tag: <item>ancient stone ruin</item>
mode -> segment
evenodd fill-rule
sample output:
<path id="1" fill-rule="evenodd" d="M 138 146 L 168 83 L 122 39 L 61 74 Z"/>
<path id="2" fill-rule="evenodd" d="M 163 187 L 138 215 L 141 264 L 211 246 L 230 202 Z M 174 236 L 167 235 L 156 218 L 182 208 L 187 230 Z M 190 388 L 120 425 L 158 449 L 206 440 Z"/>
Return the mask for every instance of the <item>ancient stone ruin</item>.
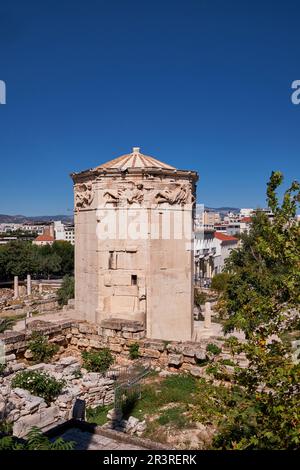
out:
<path id="1" fill-rule="evenodd" d="M 139 148 L 133 148 L 132 153 L 120 157 L 92 169 L 71 175 L 74 182 L 75 220 L 75 308 L 78 318 L 83 319 L 100 324 L 102 320 L 115 318 L 141 321 L 145 324 L 147 337 L 168 340 L 191 340 L 193 331 L 193 207 L 195 200 L 197 173 L 192 171 L 180 170 L 141 153 Z"/>

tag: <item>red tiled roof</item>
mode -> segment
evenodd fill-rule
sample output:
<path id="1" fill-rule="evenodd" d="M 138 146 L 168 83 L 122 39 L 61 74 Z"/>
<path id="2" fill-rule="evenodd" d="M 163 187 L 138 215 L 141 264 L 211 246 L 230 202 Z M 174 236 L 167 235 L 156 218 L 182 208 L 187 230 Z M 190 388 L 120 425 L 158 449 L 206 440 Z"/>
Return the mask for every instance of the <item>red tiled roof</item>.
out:
<path id="1" fill-rule="evenodd" d="M 221 232 L 215 232 L 214 237 L 218 239 L 218 240 L 225 241 L 234 241 L 238 242 L 238 239 L 236 237 L 230 236 Z"/>
<path id="2" fill-rule="evenodd" d="M 240 218 L 240 222 L 251 223 L 252 222 L 252 218 L 250 217 L 245 217 L 241 219 Z"/>
<path id="3" fill-rule="evenodd" d="M 48 242 L 53 241 L 54 243 L 54 239 L 55 240 L 53 236 L 46 234 L 42 234 L 35 238 L 35 241 L 50 241 Z"/>

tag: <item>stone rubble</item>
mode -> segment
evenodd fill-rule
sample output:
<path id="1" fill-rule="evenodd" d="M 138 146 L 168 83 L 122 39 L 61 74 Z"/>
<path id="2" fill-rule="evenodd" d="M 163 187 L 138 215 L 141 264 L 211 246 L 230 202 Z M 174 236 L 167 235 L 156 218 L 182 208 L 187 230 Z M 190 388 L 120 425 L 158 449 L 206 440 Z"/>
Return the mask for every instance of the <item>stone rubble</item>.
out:
<path id="1" fill-rule="evenodd" d="M 113 429 L 117 431 L 132 435 L 136 434 L 138 436 L 142 436 L 146 429 L 146 420 L 140 421 L 138 418 L 131 416 L 126 420 L 123 417 L 121 412 L 116 412 L 113 408 L 107 413 L 108 422 L 103 426 L 104 428 Z"/>
<path id="2" fill-rule="evenodd" d="M 51 364 L 46 364 L 42 363 L 27 367 L 25 364 L 17 363 L 14 355 L 6 356 L 7 364 L 4 376 L 0 378 L 0 420 L 5 420 L 9 423 L 13 423 L 13 433 L 18 437 L 24 437 L 32 425 L 43 429 L 71 418 L 74 404 L 77 398 L 85 400 L 87 407 L 95 407 L 101 405 L 109 405 L 113 403 L 114 395 L 114 380 L 105 377 L 101 374 L 95 373 L 88 373 L 85 369 L 81 368 L 78 360 L 74 357 L 64 357 L 55 363 Z M 52 376 L 59 380 L 62 379 L 67 383 L 61 393 L 49 407 L 43 398 L 31 395 L 29 391 L 19 388 L 12 388 L 11 383 L 18 370 L 25 369 L 33 371 L 40 370 L 48 373 Z"/>

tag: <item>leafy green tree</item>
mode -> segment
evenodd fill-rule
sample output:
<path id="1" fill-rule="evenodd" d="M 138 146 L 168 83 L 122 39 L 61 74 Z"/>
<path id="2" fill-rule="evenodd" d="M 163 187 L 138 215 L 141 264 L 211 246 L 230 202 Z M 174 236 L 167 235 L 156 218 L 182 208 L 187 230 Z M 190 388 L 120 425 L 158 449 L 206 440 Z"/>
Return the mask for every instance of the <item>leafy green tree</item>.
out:
<path id="1" fill-rule="evenodd" d="M 61 261 L 60 270 L 60 275 L 64 276 L 67 275 L 73 276 L 74 272 L 74 246 L 70 242 L 66 241 L 55 241 L 52 246 L 52 250 L 53 254 L 55 254 L 59 257 Z"/>
<path id="2" fill-rule="evenodd" d="M 25 278 L 26 274 L 35 272 L 37 267 L 31 243 L 22 241 L 13 241 L 5 245 L 0 247 L 0 264 L 3 267 L 4 277 L 9 278 L 8 279 L 16 275 L 21 278 Z"/>
<path id="3" fill-rule="evenodd" d="M 267 202 L 274 215 L 272 221 L 262 212 L 258 212 L 253 218 L 252 228 L 249 235 L 242 235 L 242 246 L 231 253 L 226 268 L 229 275 L 228 283 L 220 303 L 220 309 L 227 318 L 224 332 L 231 332 L 234 328 L 244 331 L 247 339 L 245 343 L 236 345 L 237 350 L 245 352 L 249 363 L 248 367 L 238 372 L 236 380 L 244 388 L 251 403 L 244 414 L 237 416 L 231 421 L 227 420 L 217 439 L 219 447 L 245 449 L 300 449 L 300 413 L 299 409 L 300 389 L 300 365 L 293 362 L 289 348 L 281 340 L 282 336 L 294 330 L 299 323 L 300 283 L 300 227 L 295 218 L 300 199 L 300 184 L 294 181 L 285 192 L 281 204 L 276 193 L 284 178 L 280 172 L 273 172 L 267 187 Z M 249 421 L 249 408 L 255 411 Z"/>
<path id="4" fill-rule="evenodd" d="M 16 274 L 23 280 L 29 272 L 34 277 L 44 277 L 49 278 L 54 275 L 58 276 L 73 275 L 74 269 L 74 248 L 69 242 L 61 241 L 54 242 L 52 246 L 48 245 L 41 246 L 33 245 L 28 241 L 12 241 L 4 245 L 0 245 L 0 280 L 5 281 L 11 280 Z"/>
<path id="5" fill-rule="evenodd" d="M 211 285 L 211 289 L 215 290 L 218 292 L 222 292 L 226 289 L 229 277 L 228 273 L 226 272 L 222 273 L 219 273 L 214 275 L 212 279 Z"/>
<path id="6" fill-rule="evenodd" d="M 37 263 L 37 275 L 40 277 L 45 277 L 49 279 L 51 275 L 55 275 L 53 274 L 59 275 L 59 274 L 61 270 L 61 260 L 59 256 L 55 253 L 46 253 L 38 252 L 37 255 L 36 259 Z"/>
<path id="7" fill-rule="evenodd" d="M 73 299 L 75 294 L 75 290 L 74 277 L 73 277 L 66 275 L 63 279 L 62 285 L 61 286 L 57 293 L 59 305 L 65 305 L 67 304 L 69 299 Z"/>

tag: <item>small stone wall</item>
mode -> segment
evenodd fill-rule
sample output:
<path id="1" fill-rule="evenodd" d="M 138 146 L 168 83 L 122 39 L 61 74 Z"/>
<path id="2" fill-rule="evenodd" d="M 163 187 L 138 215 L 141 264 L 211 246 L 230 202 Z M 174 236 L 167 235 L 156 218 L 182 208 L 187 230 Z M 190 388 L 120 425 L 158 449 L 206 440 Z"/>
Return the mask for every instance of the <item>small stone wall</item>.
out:
<path id="1" fill-rule="evenodd" d="M 36 300 L 29 302 L 25 305 L 24 303 L 12 305 L 10 307 L 6 307 L 2 309 L 1 314 L 2 317 L 13 316 L 21 316 L 25 315 L 29 312 L 30 313 L 36 312 L 40 313 L 51 312 L 56 310 L 60 308 L 56 296 L 54 298 L 46 299 Z"/>
<path id="2" fill-rule="evenodd" d="M 200 343 L 151 340 L 145 338 L 145 330 L 143 324 L 138 321 L 114 320 L 104 320 L 100 326 L 82 321 L 62 321 L 53 323 L 36 320 L 30 323 L 27 330 L 20 332 L 8 331 L 0 335 L 0 363 L 5 359 L 6 366 L 4 376 L 0 377 L 0 420 L 5 419 L 13 424 L 14 435 L 21 437 L 26 435 L 31 426 L 36 426 L 44 430 L 71 418 L 72 411 L 76 398 L 84 399 L 88 407 L 113 404 L 114 395 L 114 380 L 97 373 L 89 373 L 81 368 L 81 374 L 73 373 L 81 367 L 81 351 L 108 347 L 116 357 L 118 363 L 128 362 L 130 345 L 138 342 L 140 359 L 144 360 L 160 371 L 162 375 L 171 371 L 186 371 L 197 377 L 205 377 L 204 368 L 199 365 L 207 358 L 206 348 L 208 343 L 214 343 L 223 350 L 219 357 L 226 359 L 233 359 L 219 338 L 202 339 Z M 25 390 L 11 388 L 11 381 L 17 372 L 25 368 L 29 370 L 43 370 L 58 379 L 63 379 L 67 382 L 62 394 L 49 406 L 42 398 L 33 396 Z M 32 356 L 27 346 L 33 331 L 38 331 L 48 337 L 48 341 L 60 345 L 58 353 L 51 364 L 39 364 L 30 366 L 27 361 Z M 142 433 L 140 427 L 145 423 L 123 422 L 123 431 Z M 235 359 L 241 367 L 247 367 L 246 356 L 240 355 Z"/>
<path id="3" fill-rule="evenodd" d="M 46 364 L 42 363 L 28 367 L 23 363 L 17 362 L 14 353 L 7 357 L 7 365 L 5 377 L 0 377 L 0 419 L 13 424 L 13 434 L 18 437 L 22 437 L 26 435 L 32 426 L 36 426 L 44 430 L 55 425 L 68 420 L 72 418 L 72 411 L 77 397 L 85 401 L 87 407 L 94 407 L 100 405 L 109 405 L 113 403 L 114 397 L 114 380 L 97 373 L 88 373 L 84 369 L 80 369 L 80 365 L 79 361 L 73 357 L 64 357 L 55 363 L 51 364 Z M 29 371 L 42 371 L 47 373 L 59 380 L 63 379 L 65 382 L 65 386 L 61 394 L 49 406 L 42 397 L 31 395 L 29 391 L 19 388 L 12 388 L 11 383 L 17 371 L 24 370 Z M 77 376 L 80 370 L 80 377 Z"/>
<path id="4" fill-rule="evenodd" d="M 145 339 L 145 330 L 142 322 L 113 319 L 102 321 L 101 326 L 81 321 L 62 321 L 54 323 L 39 321 L 34 321 L 29 324 L 30 330 L 19 332 L 6 332 L 0 335 L 0 341 L 2 340 L 5 346 L 5 354 L 15 354 L 17 358 L 29 357 L 27 347 L 33 330 L 39 331 L 49 338 L 49 342 L 54 342 L 60 346 L 59 354 L 69 353 L 79 357 L 82 350 L 109 348 L 111 352 L 120 358 L 129 358 L 129 349 L 131 344 L 138 343 L 140 358 L 149 361 L 153 367 L 159 367 L 163 369 L 173 368 L 188 371 L 195 376 L 203 376 L 203 368 L 198 366 L 207 356 L 206 348 L 208 343 L 213 343 L 222 348 L 221 359 L 232 359 L 229 350 L 224 347 L 223 341 L 218 338 L 203 339 L 199 342 L 180 342 Z M 247 366 L 245 355 L 241 354 L 235 359 L 242 368 Z"/>

